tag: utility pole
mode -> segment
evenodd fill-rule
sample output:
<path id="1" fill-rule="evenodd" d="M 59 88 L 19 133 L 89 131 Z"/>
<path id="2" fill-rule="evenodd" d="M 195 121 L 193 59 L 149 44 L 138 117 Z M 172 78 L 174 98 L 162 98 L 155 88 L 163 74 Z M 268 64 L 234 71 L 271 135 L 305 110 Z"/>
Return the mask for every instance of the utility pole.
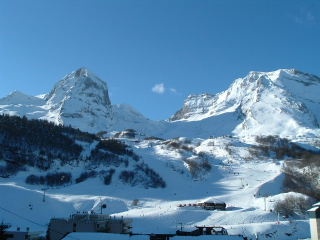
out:
<path id="1" fill-rule="evenodd" d="M 104 202 L 104 205 L 101 201 L 101 199 L 100 197 L 100 202 L 101 202 L 100 205 L 100 214 L 102 214 L 102 209 L 106 209 L 107 207 L 107 206 Z"/>
<path id="2" fill-rule="evenodd" d="M 177 224 L 181 225 L 180 226 L 180 231 L 182 231 L 183 227 L 183 223 L 182 222 Z"/>
<path id="3" fill-rule="evenodd" d="M 43 197 L 42 201 L 45 202 L 46 201 L 45 197 L 46 199 L 45 191 L 49 189 L 47 188 L 43 188 L 41 189 L 43 192 Z"/>

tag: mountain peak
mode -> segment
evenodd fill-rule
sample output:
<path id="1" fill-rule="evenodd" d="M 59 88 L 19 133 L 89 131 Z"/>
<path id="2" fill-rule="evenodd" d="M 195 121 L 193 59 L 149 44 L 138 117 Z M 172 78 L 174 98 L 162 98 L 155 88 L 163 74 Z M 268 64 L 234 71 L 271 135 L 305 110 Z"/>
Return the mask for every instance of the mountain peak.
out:
<path id="1" fill-rule="evenodd" d="M 107 83 L 96 76 L 87 69 L 83 67 L 70 73 L 57 83 L 46 99 L 50 109 L 56 113 L 51 115 L 55 118 L 50 120 L 57 123 L 64 123 L 68 122 L 72 126 L 80 128 L 86 131 L 92 132 L 96 129 L 104 129 L 108 124 L 111 113 L 111 102 L 109 98 Z"/>
<path id="2" fill-rule="evenodd" d="M 274 71 L 268 72 L 254 71 L 250 71 L 249 74 L 243 79 L 250 79 L 250 81 L 252 81 L 257 80 L 261 78 L 265 78 L 272 81 L 273 82 L 277 82 L 285 80 L 293 80 L 302 82 L 307 85 L 318 84 L 320 83 L 320 79 L 318 76 L 295 69 L 291 68 L 293 69 L 279 69 Z"/>
<path id="3" fill-rule="evenodd" d="M 295 69 L 280 69 L 272 72 L 264 72 L 252 71 L 245 77 L 236 79 L 232 85 L 226 91 L 213 95 L 207 95 L 205 94 L 189 96 L 184 103 L 184 106 L 169 120 L 174 121 L 197 121 L 215 117 L 230 113 L 234 113 L 237 120 L 242 122 L 233 130 L 233 134 L 240 136 L 249 135 L 268 135 L 293 136 L 313 134 L 319 128 L 320 122 L 320 115 L 318 110 L 320 105 L 320 78 L 314 75 L 301 72 Z"/>
<path id="4" fill-rule="evenodd" d="M 12 92 L 7 96 L 1 99 L 0 98 L 2 104 L 21 104 L 22 102 L 28 104 L 38 103 L 42 101 L 39 97 L 36 97 L 25 94 L 19 91 L 16 90 Z"/>
<path id="5" fill-rule="evenodd" d="M 102 105 L 110 105 L 111 103 L 109 97 L 107 84 L 102 80 L 89 71 L 87 68 L 82 67 L 75 71 L 74 71 L 67 75 L 55 85 L 54 89 L 51 91 L 47 98 L 48 100 L 55 98 L 55 102 L 60 102 L 68 96 L 74 95 L 78 98 L 82 96 L 90 97 L 92 98 L 96 98 L 95 102 L 101 102 Z"/>
<path id="6" fill-rule="evenodd" d="M 79 69 L 75 71 L 75 76 L 78 77 L 88 77 L 89 73 L 89 70 L 87 68 L 83 67 L 79 68 Z"/>
<path id="7" fill-rule="evenodd" d="M 72 72 L 68 75 L 66 76 L 72 77 L 79 78 L 77 79 L 86 78 L 97 79 L 102 80 L 100 79 L 93 73 L 87 68 L 85 67 L 80 67 L 80 68 Z"/>

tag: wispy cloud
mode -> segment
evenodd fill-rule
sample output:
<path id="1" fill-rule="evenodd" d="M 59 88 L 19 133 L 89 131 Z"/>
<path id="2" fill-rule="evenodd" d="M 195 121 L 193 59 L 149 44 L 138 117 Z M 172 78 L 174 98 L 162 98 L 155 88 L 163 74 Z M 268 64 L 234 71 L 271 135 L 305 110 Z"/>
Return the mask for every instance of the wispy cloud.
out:
<path id="1" fill-rule="evenodd" d="M 155 84 L 152 88 L 152 92 L 154 92 L 158 94 L 163 94 L 166 90 L 166 89 L 163 83 L 158 83 L 160 84 Z"/>
<path id="2" fill-rule="evenodd" d="M 174 88 L 170 88 L 170 91 L 173 93 L 177 93 L 177 90 Z"/>
<path id="3" fill-rule="evenodd" d="M 296 14 L 293 18 L 296 23 L 301 24 L 315 24 L 317 19 L 316 18 L 314 14 L 311 9 L 301 9 L 299 13 Z"/>

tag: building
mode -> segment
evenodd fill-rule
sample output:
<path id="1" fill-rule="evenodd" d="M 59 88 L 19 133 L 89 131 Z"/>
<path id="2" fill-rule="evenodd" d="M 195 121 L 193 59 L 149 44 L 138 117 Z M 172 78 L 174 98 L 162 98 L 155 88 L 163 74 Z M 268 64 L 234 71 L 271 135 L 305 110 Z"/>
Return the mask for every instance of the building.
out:
<path id="1" fill-rule="evenodd" d="M 19 230 L 15 231 L 7 231 L 7 232 L 9 236 L 8 240 L 30 240 L 31 238 L 30 233 L 27 231 L 22 231 Z"/>
<path id="2" fill-rule="evenodd" d="M 131 229 L 131 220 L 120 218 L 110 217 L 109 215 L 92 213 L 79 213 L 71 215 L 68 219 L 62 218 L 53 218 L 50 220 L 47 232 L 47 238 L 50 240 L 60 240 L 68 234 L 72 232 L 93 232 L 116 233 L 120 234 L 125 233 L 130 233 Z"/>
<path id="3" fill-rule="evenodd" d="M 226 203 L 222 202 L 206 201 L 207 202 L 199 203 L 199 206 L 207 210 L 226 210 Z"/>
<path id="4" fill-rule="evenodd" d="M 6 224 L 2 222 L 0 225 L 0 239 L 17 240 L 28 240 L 32 239 L 29 237 L 31 236 L 29 232 L 29 228 L 27 228 L 27 231 L 20 231 L 20 227 L 19 229 L 18 227 L 16 231 L 8 230 L 10 231 L 6 230 L 12 227 L 11 226 L 10 224 Z"/>
<path id="5" fill-rule="evenodd" d="M 88 233 L 82 232 L 84 233 L 77 232 L 68 234 L 65 238 L 64 236 L 63 240 L 109 240 L 150 240 L 149 237 L 149 235 L 137 235 L 125 234 L 105 233 Z"/>
<path id="6" fill-rule="evenodd" d="M 206 202 L 195 203 L 183 204 L 179 204 L 178 207 L 200 207 L 206 210 L 226 210 L 226 203 L 222 202 L 210 201 L 204 201 Z"/>
<path id="7" fill-rule="evenodd" d="M 310 221 L 310 222 L 311 240 L 320 240 L 320 202 L 316 204 L 314 204 L 312 208 L 308 210 Z"/>
<path id="8" fill-rule="evenodd" d="M 101 233 L 70 233 L 70 234 L 66 236 L 63 240 L 75 240 L 73 239 L 82 240 L 86 240 L 90 239 L 99 240 L 243 240 L 244 238 L 240 235 L 211 235 L 189 236 L 180 236 L 172 234 L 141 234 L 137 235 L 123 234 Z"/>

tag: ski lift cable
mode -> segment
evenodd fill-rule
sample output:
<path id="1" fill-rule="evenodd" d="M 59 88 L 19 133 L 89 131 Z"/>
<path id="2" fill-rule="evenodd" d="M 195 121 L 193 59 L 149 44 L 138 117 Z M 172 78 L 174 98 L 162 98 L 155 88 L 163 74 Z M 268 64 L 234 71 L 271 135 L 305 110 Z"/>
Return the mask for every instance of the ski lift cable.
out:
<path id="1" fill-rule="evenodd" d="M 41 224 L 36 222 L 32 220 L 22 216 L 12 211 L 7 209 L 0 206 L 0 209 L 13 215 L 14 215 L 19 218 L 34 224 L 42 227 L 46 227 L 48 225 Z"/>
<path id="2" fill-rule="evenodd" d="M 32 223 L 41 227 L 47 227 L 47 224 L 41 224 L 36 222 L 32 220 L 22 216 L 12 211 L 7 209 L 0 206 L 0 209 L 15 216 L 28 222 Z M 81 240 L 80 239 L 72 236 L 68 236 L 69 239 Z M 55 232 L 60 234 L 64 234 L 56 230 L 52 230 Z"/>

